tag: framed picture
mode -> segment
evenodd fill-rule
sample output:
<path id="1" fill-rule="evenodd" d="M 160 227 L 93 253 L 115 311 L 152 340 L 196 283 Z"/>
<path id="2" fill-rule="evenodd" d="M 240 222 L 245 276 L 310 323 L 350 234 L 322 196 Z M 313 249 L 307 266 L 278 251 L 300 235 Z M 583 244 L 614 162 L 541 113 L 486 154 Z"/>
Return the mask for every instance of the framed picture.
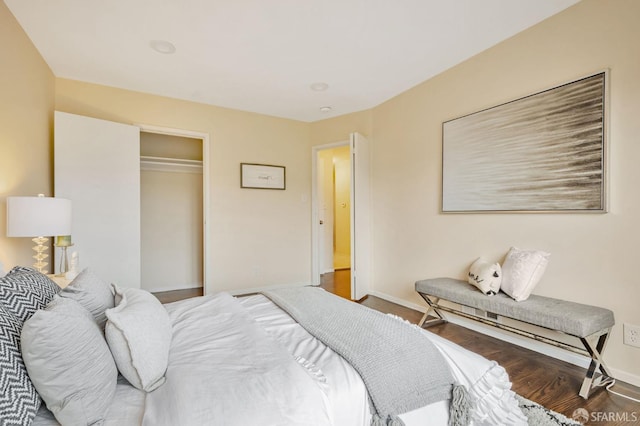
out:
<path id="1" fill-rule="evenodd" d="M 274 189 L 285 190 L 285 166 L 280 166 L 246 163 L 241 163 L 241 188 Z"/>
<path id="2" fill-rule="evenodd" d="M 602 72 L 560 86 L 443 123 L 442 158 L 442 212 L 606 212 L 605 181 L 606 72 Z"/>

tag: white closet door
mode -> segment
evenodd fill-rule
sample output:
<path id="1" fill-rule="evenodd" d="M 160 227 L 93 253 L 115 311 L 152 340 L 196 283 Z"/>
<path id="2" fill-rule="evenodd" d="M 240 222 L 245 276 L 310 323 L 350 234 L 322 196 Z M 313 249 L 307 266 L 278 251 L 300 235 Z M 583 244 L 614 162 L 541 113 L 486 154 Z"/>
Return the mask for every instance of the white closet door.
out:
<path id="1" fill-rule="evenodd" d="M 55 111 L 54 165 L 55 196 L 72 199 L 72 241 L 74 245 L 68 252 L 78 251 L 80 269 L 89 268 L 106 281 L 126 287 L 140 287 L 140 150 L 140 128 L 133 126 Z"/>
<path id="2" fill-rule="evenodd" d="M 372 250 L 370 204 L 370 154 L 368 141 L 364 136 L 358 133 L 352 133 L 350 137 L 351 155 L 351 171 L 352 175 L 351 182 L 351 298 L 358 301 L 369 294 L 372 280 L 371 262 Z"/>

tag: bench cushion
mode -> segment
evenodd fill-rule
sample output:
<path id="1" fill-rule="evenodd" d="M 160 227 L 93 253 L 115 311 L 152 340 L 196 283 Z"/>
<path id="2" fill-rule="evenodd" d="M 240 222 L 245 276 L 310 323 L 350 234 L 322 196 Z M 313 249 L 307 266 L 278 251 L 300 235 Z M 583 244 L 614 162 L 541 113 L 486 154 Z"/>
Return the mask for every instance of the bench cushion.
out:
<path id="1" fill-rule="evenodd" d="M 612 327 L 615 323 L 613 312 L 604 308 L 535 295 L 531 295 L 527 300 L 518 302 L 501 292 L 493 296 L 486 296 L 465 281 L 449 278 L 435 278 L 422 280 L 415 283 L 415 288 L 417 292 L 497 314 L 503 316 L 558 331 L 578 337 L 586 337 L 596 332 Z"/>

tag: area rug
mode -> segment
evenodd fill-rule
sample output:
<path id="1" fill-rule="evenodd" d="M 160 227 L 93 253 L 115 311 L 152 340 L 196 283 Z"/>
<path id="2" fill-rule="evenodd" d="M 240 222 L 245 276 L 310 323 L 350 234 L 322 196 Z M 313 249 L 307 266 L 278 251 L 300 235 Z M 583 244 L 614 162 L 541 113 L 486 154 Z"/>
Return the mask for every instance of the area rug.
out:
<path id="1" fill-rule="evenodd" d="M 529 426 L 580 426 L 580 423 L 561 414 L 548 409 L 541 405 L 520 396 L 515 395 L 519 402 L 519 405 L 523 412 L 527 417 Z"/>

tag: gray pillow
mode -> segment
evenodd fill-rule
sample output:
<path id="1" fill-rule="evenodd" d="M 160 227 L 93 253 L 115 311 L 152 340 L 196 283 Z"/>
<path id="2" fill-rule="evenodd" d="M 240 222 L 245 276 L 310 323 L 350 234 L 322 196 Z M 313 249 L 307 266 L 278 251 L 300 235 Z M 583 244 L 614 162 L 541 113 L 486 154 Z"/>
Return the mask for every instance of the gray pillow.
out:
<path id="1" fill-rule="evenodd" d="M 106 321 L 105 310 L 114 307 L 114 297 L 108 284 L 87 268 L 82 271 L 69 285 L 60 292 L 60 296 L 66 298 L 75 300 L 77 302 L 91 313 L 102 330 L 104 330 Z"/>
<path id="2" fill-rule="evenodd" d="M 48 408 L 62 425 L 84 425 L 99 424 L 103 422 L 115 394 L 117 377 L 117 369 L 103 335 L 90 313 L 74 300 L 56 297 L 44 310 L 38 310 L 23 326 L 21 336 L 22 356 L 32 382 Z"/>
<path id="3" fill-rule="evenodd" d="M 105 312 L 108 318 L 105 330 L 105 336 L 119 371 L 132 385 L 139 389 L 150 392 L 164 383 L 172 334 L 172 326 L 167 312 L 155 296 L 144 290 L 132 288 L 125 288 L 121 289 L 112 284 L 115 293 L 116 307 Z"/>

